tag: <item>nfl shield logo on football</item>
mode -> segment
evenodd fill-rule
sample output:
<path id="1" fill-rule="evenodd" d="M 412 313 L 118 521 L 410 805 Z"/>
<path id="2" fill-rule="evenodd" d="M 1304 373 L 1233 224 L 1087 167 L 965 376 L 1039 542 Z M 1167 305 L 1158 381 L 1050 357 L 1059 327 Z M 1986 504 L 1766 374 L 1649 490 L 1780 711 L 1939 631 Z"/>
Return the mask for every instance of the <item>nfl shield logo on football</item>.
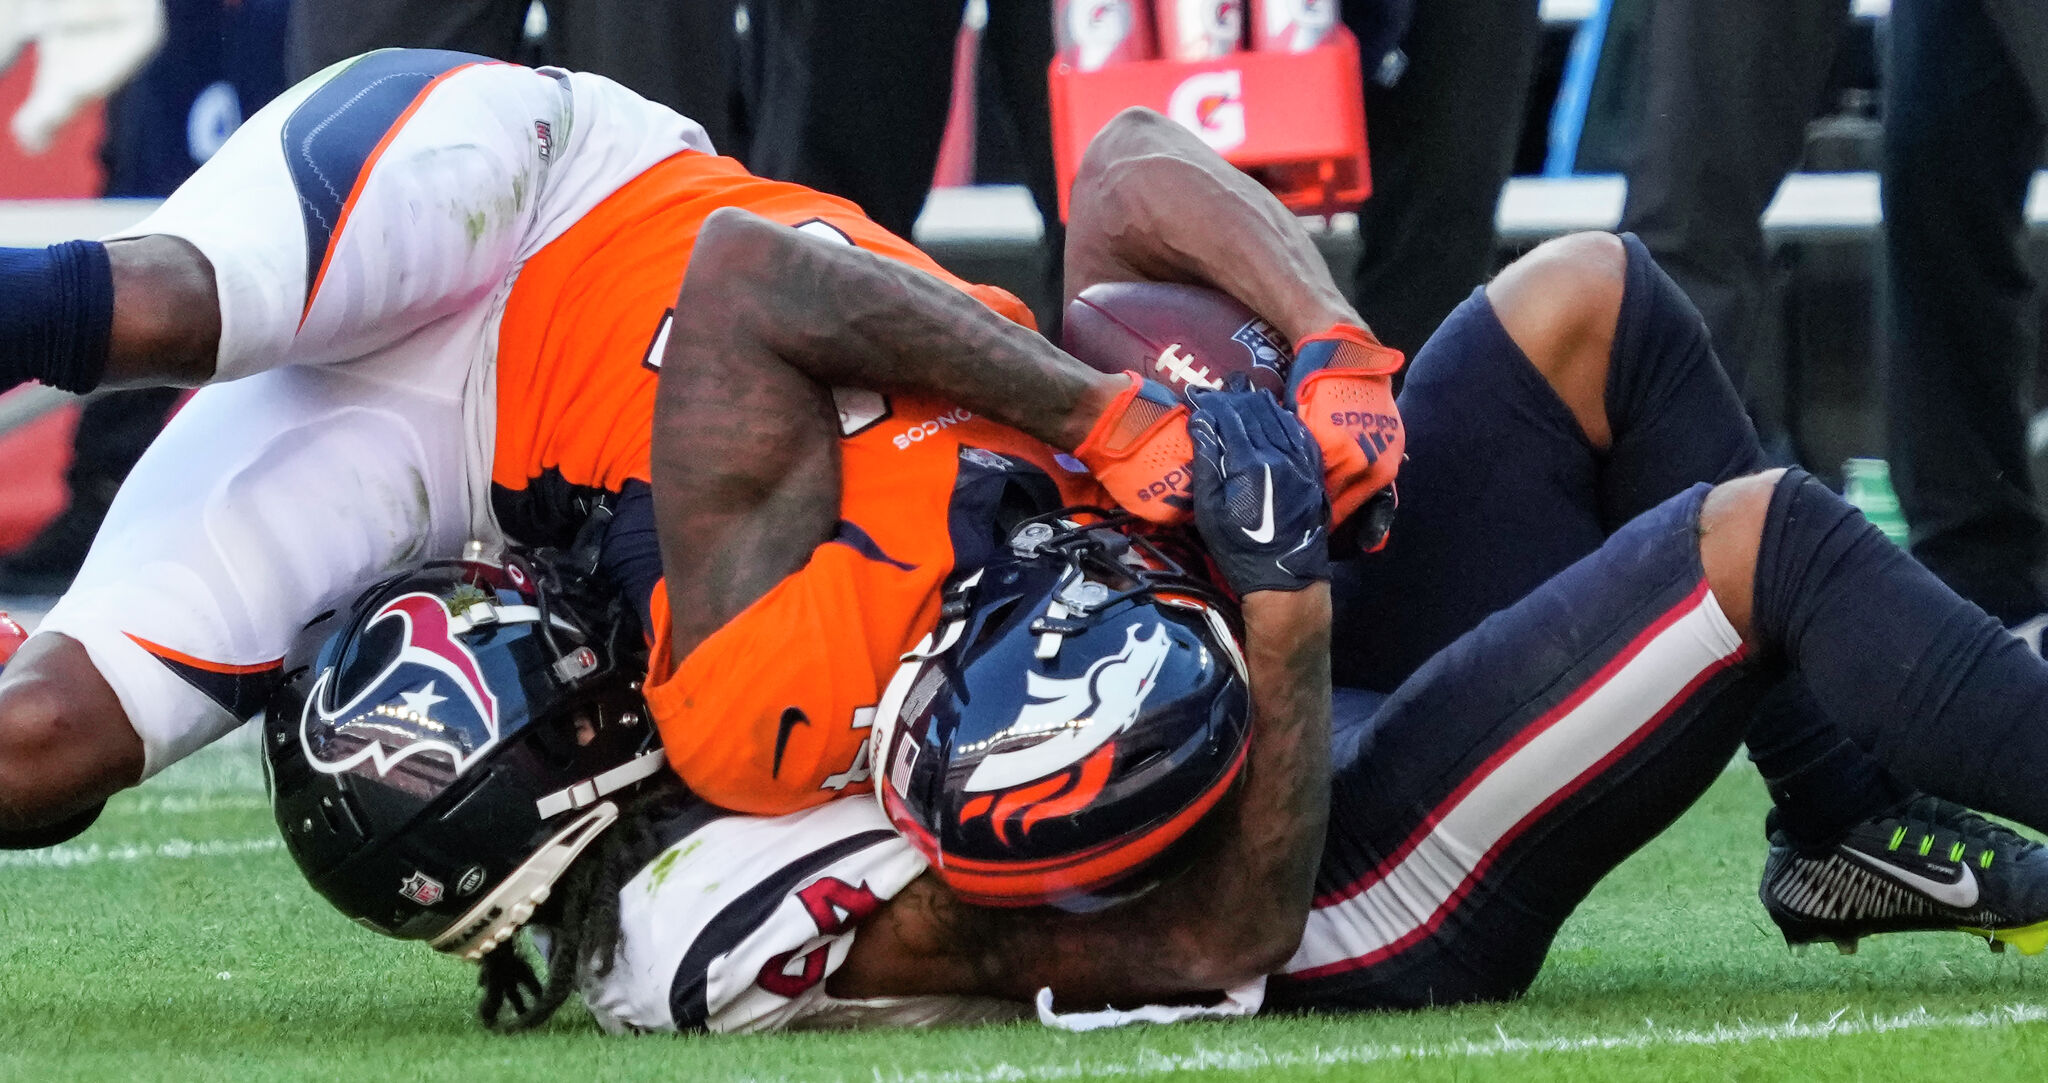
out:
<path id="1" fill-rule="evenodd" d="M 423 906 L 430 906 L 436 903 L 443 897 L 444 887 L 440 882 L 419 871 L 415 871 L 402 884 L 399 890 L 400 895 Z"/>

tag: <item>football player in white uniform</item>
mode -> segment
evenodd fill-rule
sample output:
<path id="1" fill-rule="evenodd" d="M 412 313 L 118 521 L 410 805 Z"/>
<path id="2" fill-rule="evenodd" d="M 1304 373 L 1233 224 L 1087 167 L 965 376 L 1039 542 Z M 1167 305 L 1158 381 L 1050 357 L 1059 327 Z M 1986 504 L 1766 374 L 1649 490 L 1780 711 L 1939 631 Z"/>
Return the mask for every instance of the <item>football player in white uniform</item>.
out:
<path id="1" fill-rule="evenodd" d="M 659 806 L 705 822 L 675 838 L 608 830 L 646 754 L 529 798 L 542 833 L 509 867 L 402 876 L 363 888 L 419 909 L 479 900 L 441 923 L 450 947 L 479 952 L 532 918 L 580 852 L 595 864 L 584 910 L 540 915 L 555 931 L 551 1000 L 594 975 L 585 993 L 620 1025 L 740 1027 L 796 1022 L 806 1003 L 1025 1004 L 1048 987 L 1064 1008 L 1201 999 L 1241 1011 L 1274 971 L 1273 998 L 1289 1005 L 1386 1007 L 1516 995 L 1533 977 L 1554 931 L 1594 882 L 1693 800 L 1743 740 L 1798 744 L 1749 726 L 1754 695 L 1794 673 L 1910 783 L 2042 826 L 2048 811 L 2032 771 L 2048 669 L 1870 533 L 1848 508 L 1801 474 L 1749 476 L 1755 444 L 1684 300 L 1631 240 L 1591 234 L 1546 245 L 1479 291 L 1417 363 L 1406 398 L 1418 468 L 1481 473 L 1416 497 L 1378 568 L 1400 569 L 1406 596 L 1337 597 L 1365 611 L 1332 625 L 1328 567 L 1271 524 L 1320 529 L 1325 499 L 1342 518 L 1385 487 L 1395 462 L 1365 450 L 1357 417 L 1393 417 L 1382 358 L 1296 223 L 1268 196 L 1162 117 L 1130 114 L 1099 137 L 1075 192 L 1068 289 L 1131 278 L 1206 281 L 1236 294 L 1299 347 L 1290 415 L 1253 395 L 1182 405 L 1135 380 L 1088 371 L 1025 327 L 1012 299 L 964 286 L 842 204 L 713 164 L 690 125 L 599 80 L 396 50 L 325 72 L 258 117 L 132 241 L 0 254 L 11 309 L 0 326 L 0 381 L 42 377 L 64 385 L 229 379 L 197 396 L 124 491 L 76 586 L 0 679 L 0 825 L 19 846 L 74 833 L 100 801 L 251 714 L 367 582 L 473 539 L 571 543 L 594 521 L 597 562 L 658 534 L 662 559 L 614 561 L 612 577 L 655 640 L 648 702 L 679 775 L 753 818 L 688 801 Z M 970 905 L 965 863 L 926 875 L 863 791 L 880 765 L 898 825 L 932 807 L 911 760 L 866 760 L 867 729 L 921 733 L 953 679 L 899 670 L 1011 640 L 944 633 L 966 615 L 997 625 L 996 580 L 974 579 L 1006 547 L 1011 488 L 1033 514 L 1086 481 L 1128 509 L 1195 520 L 1233 606 L 1144 589 L 1145 627 L 1107 628 L 1102 643 L 1156 643 L 1177 609 L 1221 614 L 1185 643 L 1235 695 L 1251 737 L 1166 832 L 1139 831 L 1083 879 L 1096 903 L 1136 891 L 1180 857 L 1179 876 L 1088 914 Z M 2037 949 L 2045 938 L 2040 850 L 1952 806 L 1810 782 L 1844 744 L 1825 727 L 1821 745 L 1794 749 L 1775 918 L 1795 938 L 1952 926 Z M 448 794 L 482 783 L 467 770 L 514 731 L 486 669 L 452 641 L 530 623 L 554 677 L 573 688 L 601 662 L 554 636 L 546 607 L 496 594 L 454 605 L 387 599 L 367 615 L 400 655 L 461 685 L 397 682 L 358 719 L 343 700 L 299 712 L 300 749 L 320 777 L 439 775 Z M 850 487 L 933 474 L 888 470 L 873 424 L 907 401 L 976 415 L 918 453 L 998 470 L 997 495 L 955 544 L 931 536 L 929 516 L 841 518 Z M 957 815 L 1026 839 L 1112 795 L 1140 802 L 1145 761 L 1118 744 L 1106 774 L 1027 780 Z M 630 885 L 722 887 L 691 854 L 794 825 L 756 885 L 711 913 L 634 910 Z M 1090 669 L 1093 594 L 1017 600 L 1047 661 Z M 1363 631 L 1416 662 L 1373 693 L 1331 695 L 1329 637 Z M 805 592 L 857 572 L 856 602 L 916 584 L 896 623 L 853 622 Z M 384 841 L 401 832 L 374 807 L 337 800 L 295 820 Z M 422 725 L 472 711 L 476 743 L 434 749 L 386 721 Z M 747 614 L 772 605 L 811 615 L 753 640 Z M 552 739 L 580 747 L 606 727 L 573 714 Z M 1864 839 L 1919 839 L 1910 867 Z M 789 710 L 813 686 L 852 711 Z M 1482 621 L 1440 620 L 1474 597 L 1500 610 Z M 898 398 L 857 410 L 828 387 Z M 1340 651 L 1337 664 L 1368 669 L 1377 649 Z M 1828 819 L 1801 792 L 1845 799 Z"/>

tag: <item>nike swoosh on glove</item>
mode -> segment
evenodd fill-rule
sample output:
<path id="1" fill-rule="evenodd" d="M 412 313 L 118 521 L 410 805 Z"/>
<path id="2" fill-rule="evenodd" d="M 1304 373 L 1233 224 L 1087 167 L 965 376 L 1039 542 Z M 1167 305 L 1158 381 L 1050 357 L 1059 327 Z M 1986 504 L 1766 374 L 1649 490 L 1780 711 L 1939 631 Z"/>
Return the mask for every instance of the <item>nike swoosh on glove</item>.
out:
<path id="1" fill-rule="evenodd" d="M 1340 528 L 1371 503 L 1359 534 L 1359 546 L 1371 552 L 1384 544 L 1394 502 L 1392 488 L 1405 451 L 1405 431 L 1393 393 L 1392 378 L 1406 360 L 1401 352 L 1376 342 L 1363 328 L 1339 325 L 1299 342 L 1289 377 L 1289 401 L 1320 447 L 1334 528 Z"/>
<path id="2" fill-rule="evenodd" d="M 1190 464 L 1195 454 L 1188 430 L 1189 410 L 1162 384 L 1128 373 L 1132 385 L 1111 402 L 1074 453 L 1121 508 L 1157 525 L 1178 525 L 1189 519 Z"/>
<path id="3" fill-rule="evenodd" d="M 1330 578 L 1327 530 L 1330 518 L 1318 445 L 1302 424 L 1265 391 L 1198 392 L 1189 428 L 1195 445 L 1193 495 L 1195 524 L 1226 585 L 1240 596 L 1263 590 L 1297 591 Z"/>

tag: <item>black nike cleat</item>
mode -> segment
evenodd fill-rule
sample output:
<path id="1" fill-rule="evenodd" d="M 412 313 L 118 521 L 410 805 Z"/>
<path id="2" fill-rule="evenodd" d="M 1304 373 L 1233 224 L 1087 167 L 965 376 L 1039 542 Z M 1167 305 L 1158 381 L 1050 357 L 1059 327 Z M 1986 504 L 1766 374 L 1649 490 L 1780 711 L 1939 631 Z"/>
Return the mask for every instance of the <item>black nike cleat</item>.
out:
<path id="1" fill-rule="evenodd" d="M 1889 932 L 1958 930 L 1985 938 L 1995 952 L 2010 944 L 2030 956 L 2048 949 L 2048 849 L 1955 803 L 1924 795 L 1854 827 L 1832 845 L 1800 849 L 1776 826 L 1775 809 L 1766 826 L 1771 846 L 1758 895 L 1791 946 L 1832 940 L 1844 954 L 1853 953 L 1860 937 Z"/>

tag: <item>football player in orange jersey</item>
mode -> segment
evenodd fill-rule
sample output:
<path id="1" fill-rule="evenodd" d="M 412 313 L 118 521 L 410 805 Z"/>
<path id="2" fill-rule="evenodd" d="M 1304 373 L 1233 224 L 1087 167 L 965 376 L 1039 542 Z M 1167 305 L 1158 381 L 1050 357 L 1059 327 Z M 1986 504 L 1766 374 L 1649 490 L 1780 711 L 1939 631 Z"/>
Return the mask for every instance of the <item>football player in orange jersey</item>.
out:
<path id="1" fill-rule="evenodd" d="M 952 453 L 1023 460 L 1067 500 L 1094 486 L 1133 512 L 1172 522 L 1196 451 L 1184 406 L 1080 366 L 833 200 L 752 178 L 708 156 L 694 127 L 598 79 L 394 50 L 327 72 L 280 100 L 127 242 L 8 253 L 0 268 L 24 303 L 5 330 L 8 374 L 91 384 L 214 379 L 145 462 L 74 587 L 0 679 L 0 791 L 16 845 L 77 831 L 101 800 L 245 718 L 362 582 L 481 537 L 549 541 L 589 530 L 625 591 L 647 601 L 656 644 L 651 701 L 683 776 L 745 812 L 799 810 L 870 784 L 859 703 L 911 638 L 946 615 L 938 590 L 898 591 L 886 572 L 944 580 L 962 563 L 930 506 L 900 506 L 914 532 L 891 534 L 890 471 L 855 462 L 971 428 Z M 1041 985 L 1087 1001 L 1126 1003 L 1236 985 L 1283 968 L 1300 1003 L 1383 1005 L 1509 995 L 1527 985 L 1557 924 L 1600 875 L 1689 803 L 1744 735 L 1746 696 L 1795 660 L 1900 762 L 1954 795 L 2048 823 L 2012 763 L 1916 758 L 1899 737 L 1917 723 L 1968 737 L 1971 719 L 2029 711 L 2033 701 L 1923 700 L 1898 685 L 1909 666 L 1856 667 L 1889 651 L 2001 674 L 1962 689 L 2048 687 L 2039 659 L 2017 659 L 1866 538 L 1810 481 L 1768 475 L 1679 492 L 1749 464 L 1738 423 L 1675 431 L 1726 389 L 1663 281 L 1624 239 L 1590 235 L 1548 245 L 1476 294 L 1466 332 L 1492 345 L 1446 354 L 1443 372 L 1503 381 L 1480 426 L 1504 440 L 1518 408 L 1559 437 L 1556 466 L 1599 475 L 1596 498 L 1552 503 L 1584 537 L 1532 529 L 1523 546 L 1591 554 L 1546 585 L 1463 571 L 1520 602 L 1437 651 L 1387 705 L 1349 712 L 1346 799 L 1329 801 L 1329 594 L 1312 570 L 1293 588 L 1240 587 L 1254 729 L 1242 786 L 1213 826 L 1201 874 L 1094 916 L 1013 918 L 961 904 L 932 878 L 916 878 L 835 957 L 841 993 L 1027 996 Z M 1334 370 L 1384 396 L 1385 367 L 1299 226 L 1262 191 L 1160 117 L 1128 114 L 1097 140 L 1076 190 L 1069 287 L 1128 277 L 1207 281 L 1236 294 L 1300 347 L 1295 406 L 1312 406 L 1308 378 Z M 1360 466 L 1341 422 L 1305 416 L 1333 508 L 1355 507 L 1390 478 Z M 1951 815 L 1948 867 L 2029 868 L 2033 852 Z M 2031 940 L 2038 917 L 1967 909 L 1939 920 Z M 790 667 L 832 666 L 816 703 L 775 702 L 814 689 L 761 662 L 777 650 Z M 1521 508 L 1501 482 L 1446 498 Z M 809 576 L 814 562 L 855 560 L 858 574 Z M 839 933 L 839 902 L 805 899 Z M 1386 610 L 1373 619 L 1399 634 L 1408 614 Z"/>
<path id="2" fill-rule="evenodd" d="M 572 786 L 542 796 L 543 807 L 620 817 L 595 840 L 575 822 L 544 894 L 450 906 L 436 889 L 405 906 L 373 878 L 330 895 L 353 915 L 484 958 L 492 990 L 484 1010 L 528 1026 L 578 992 L 608 1028 L 642 1030 L 968 1021 L 1029 1011 L 1052 1022 L 1243 1013 L 1263 1003 L 1324 1010 L 1397 1008 L 1512 997 L 1528 988 L 1563 920 L 1599 879 L 1706 790 L 1745 738 L 1797 768 L 1780 777 L 1764 902 L 1789 940 L 1838 939 L 1911 928 L 1959 928 L 2034 952 L 2048 942 L 2048 851 L 1941 799 L 1843 779 L 1855 745 L 1788 748 L 1785 727 L 1752 711 L 1758 695 L 1792 677 L 1808 683 L 1918 783 L 2041 823 L 2048 811 L 2028 768 L 1988 750 L 1986 718 L 2023 733 L 2048 705 L 2048 666 L 1917 568 L 1835 496 L 1798 472 L 1754 474 L 1756 442 L 1689 306 L 1631 239 L 1589 234 L 1547 244 L 1475 293 L 1419 363 L 1405 398 L 1430 425 L 1403 479 L 1426 481 L 1378 565 L 1410 579 L 1358 598 L 1342 629 L 1377 625 L 1383 648 L 1427 654 L 1388 695 L 1331 686 L 1332 595 L 1317 545 L 1325 526 L 1318 446 L 1267 397 L 1231 391 L 1197 396 L 1188 434 L 1196 528 L 1236 606 L 1161 570 L 1165 551 L 1057 504 L 1090 499 L 1101 432 L 1172 433 L 1166 402 L 1125 430 L 1144 392 L 1086 369 L 949 287 L 844 243 L 730 211 L 705 223 L 663 357 L 652 471 L 666 573 L 651 696 L 686 788 L 655 789 L 621 812 Z M 1107 261 L 1172 278 L 1221 244 L 1248 248 L 1209 280 L 1231 285 L 1307 246 L 1292 229 L 1258 233 L 1271 202 L 1167 123 L 1133 113 L 1097 142 L 1075 203 L 1114 209 L 1117 191 L 1195 205 L 1214 239 L 1158 253 L 1162 233 L 1094 230 Z M 462 811 L 431 805 L 418 830 L 378 834 L 380 869 L 448 859 Z M 550 976 L 542 987 L 502 944 L 528 918 L 549 932 Z M 1223 800 L 1168 784 L 1210 743 Z M 1182 828 L 1179 863 L 1106 859 Z M 1083 823 L 1106 831 L 1051 859 L 1030 850 Z M 1500 609 L 1437 637 L 1473 597 Z M 1011 853 L 968 852 L 979 828 Z M 1215 726 L 1186 726 L 1191 699 Z M 880 802 L 840 797 L 875 785 Z"/>
<path id="3" fill-rule="evenodd" d="M 754 286 L 740 236 L 761 222 L 829 251 L 878 259 L 895 273 L 863 283 L 895 301 L 962 302 L 1070 379 L 1087 378 L 1096 410 L 1164 414 L 1131 439 L 1076 448 L 1115 496 L 1186 468 L 1185 410 L 1137 401 L 1133 386 L 1083 369 L 1029 329 L 1029 311 L 1002 290 L 965 284 L 837 198 L 756 177 L 713 153 L 696 124 L 598 77 L 428 50 L 381 50 L 336 66 L 281 95 L 147 219 L 117 238 L 0 253 L 0 387 L 33 378 L 74 390 L 155 384 L 207 384 L 149 453 L 108 518 L 79 577 L 0 677 L 0 844 L 46 846 L 84 830 L 109 794 L 143 779 L 250 718 L 365 583 L 425 559 L 505 542 L 593 549 L 653 635 L 687 650 L 709 631 L 703 610 L 676 608 L 688 626 L 670 635 L 649 481 L 657 386 L 721 378 L 716 363 L 696 371 L 716 333 L 696 304 L 730 306 L 724 288 L 784 310 L 788 330 L 858 317 L 847 288 L 783 277 Z M 859 733 L 824 711 L 787 735 L 782 776 L 758 755 L 774 738 L 733 726 L 731 743 L 707 743 L 689 718 L 668 728 L 701 782 L 732 768 L 733 785 L 719 794 L 740 808 L 801 807 L 837 792 L 820 786 L 835 774 L 850 788 Z M 1238 275 L 1248 299 L 1302 339 L 1335 328 L 1357 340 L 1358 320 L 1284 212 L 1248 202 L 1253 233 L 1205 252 L 1195 278 L 1250 259 L 1263 269 Z M 836 417 L 892 438 L 891 420 L 960 391 L 962 374 L 981 370 L 1005 398 L 1042 389 L 956 352 L 927 356 L 920 371 L 887 371 L 837 394 Z M 1119 263 L 1128 254 L 1087 237 L 1142 206 L 1087 196 L 1071 261 L 1075 283 L 1176 270 Z M 1394 456 L 1369 467 L 1333 453 L 1339 504 L 1355 504 L 1390 480 Z M 989 422 L 936 406 L 917 423 L 981 432 Z M 923 398 L 888 404 L 907 379 L 924 379 Z M 757 587 L 759 571 L 735 577 L 728 598 Z M 669 504 L 717 498 L 679 485 Z M 1362 378 L 1393 410 L 1387 377 Z M 1318 426 L 1334 444 L 1353 438 L 1339 426 Z M 678 297 L 688 267 L 700 296 Z M 685 372 L 664 361 L 685 345 Z M 875 617 L 914 624 L 921 612 Z"/>

